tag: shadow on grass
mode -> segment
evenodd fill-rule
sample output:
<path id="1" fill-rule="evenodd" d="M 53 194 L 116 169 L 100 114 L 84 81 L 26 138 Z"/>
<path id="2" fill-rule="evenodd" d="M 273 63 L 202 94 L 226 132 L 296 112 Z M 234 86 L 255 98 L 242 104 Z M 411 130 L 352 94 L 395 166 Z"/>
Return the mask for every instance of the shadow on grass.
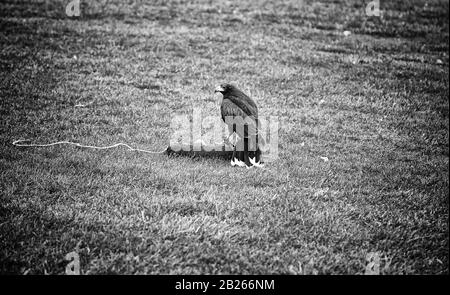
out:
<path id="1" fill-rule="evenodd" d="M 198 151 L 194 151 L 192 147 L 184 148 L 180 150 L 175 150 L 173 149 L 169 146 L 164 152 L 166 155 L 171 156 L 177 156 L 193 158 L 201 158 L 216 159 L 231 160 L 232 155 L 233 151 L 232 150 L 228 151 L 224 149 L 220 150 L 211 150 L 214 148 L 203 148 L 202 150 Z"/>

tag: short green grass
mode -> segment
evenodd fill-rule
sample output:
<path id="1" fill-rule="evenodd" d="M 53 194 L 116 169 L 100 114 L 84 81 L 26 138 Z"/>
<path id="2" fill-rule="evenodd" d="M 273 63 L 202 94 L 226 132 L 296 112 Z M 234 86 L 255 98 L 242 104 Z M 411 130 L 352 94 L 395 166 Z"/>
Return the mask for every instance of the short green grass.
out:
<path id="1" fill-rule="evenodd" d="M 382 17 L 365 16 L 365 1 L 250 1 L 246 4 L 215 0 L 131 1 L 82 1 L 80 18 L 70 19 L 65 14 L 65 1 L 5 1 L 0 4 L 0 131 L 0 273 L 65 274 L 65 254 L 76 250 L 80 254 L 82 274 L 363 274 L 369 252 L 381 255 L 381 274 L 448 274 L 449 138 L 449 6 L 446 0 L 381 1 Z M 162 150 L 169 144 L 171 119 L 178 114 L 191 114 L 193 107 L 202 107 L 206 115 L 219 116 L 215 84 L 232 81 L 258 101 L 261 115 L 279 116 L 279 159 L 258 170 L 234 168 L 222 160 L 131 153 L 121 149 L 98 151 L 65 146 L 42 148 L 17 148 L 10 144 L 17 139 L 31 139 L 38 143 L 65 140 L 101 145 L 123 142 L 150 150 Z"/>

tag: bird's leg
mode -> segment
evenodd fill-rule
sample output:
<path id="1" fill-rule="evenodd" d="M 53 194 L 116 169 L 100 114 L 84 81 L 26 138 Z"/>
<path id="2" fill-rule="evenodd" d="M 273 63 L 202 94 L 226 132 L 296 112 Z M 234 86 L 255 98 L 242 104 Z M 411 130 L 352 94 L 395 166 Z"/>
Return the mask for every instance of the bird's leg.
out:
<path id="1" fill-rule="evenodd" d="M 243 156 L 243 160 L 245 164 L 248 168 L 252 166 L 252 165 L 249 160 L 249 150 L 248 143 L 249 139 L 248 138 L 244 138 L 244 145 Z"/>
<path id="2" fill-rule="evenodd" d="M 235 160 L 236 156 L 236 148 L 234 145 L 233 149 L 232 158 L 231 157 L 231 162 L 230 162 L 232 167 L 234 167 L 236 164 Z"/>
<path id="3" fill-rule="evenodd" d="M 258 148 L 256 152 L 256 163 L 259 163 L 257 164 L 262 165 L 261 162 L 261 150 Z"/>
<path id="4" fill-rule="evenodd" d="M 249 126 L 246 123 L 244 126 L 244 135 L 242 141 L 243 139 L 243 161 L 248 169 L 249 168 L 252 166 L 252 165 L 249 160 L 249 153 L 250 149 L 249 145 L 250 141 L 248 129 Z"/>
<path id="5" fill-rule="evenodd" d="M 239 140 L 235 146 L 236 154 L 234 160 L 235 158 L 235 165 L 239 166 L 240 167 L 244 167 L 245 165 L 245 163 L 243 161 L 243 141 L 241 140 Z"/>
<path id="6" fill-rule="evenodd" d="M 252 158 L 250 157 L 249 159 L 252 165 L 256 167 L 264 167 L 264 166 L 261 162 L 261 151 L 258 146 L 258 142 L 256 142 L 256 150 L 250 154 L 254 157 Z M 252 152 L 254 148 L 252 146 Z"/>
<path id="7" fill-rule="evenodd" d="M 236 160 L 236 165 L 240 167 L 245 167 L 246 165 L 243 160 L 243 156 L 244 158 L 243 153 L 245 152 L 241 151 L 236 152 L 238 153 L 238 156 Z"/>
<path id="8" fill-rule="evenodd" d="M 236 146 L 238 139 L 238 135 L 234 132 L 230 134 L 229 135 L 227 139 L 233 146 Z M 232 141 L 229 140 L 230 137 L 232 137 Z"/>
<path id="9" fill-rule="evenodd" d="M 259 148 L 258 148 L 255 153 L 255 154 L 254 158 L 251 158 L 249 159 L 253 166 L 258 167 L 264 167 L 264 164 L 261 163 L 261 152 Z"/>

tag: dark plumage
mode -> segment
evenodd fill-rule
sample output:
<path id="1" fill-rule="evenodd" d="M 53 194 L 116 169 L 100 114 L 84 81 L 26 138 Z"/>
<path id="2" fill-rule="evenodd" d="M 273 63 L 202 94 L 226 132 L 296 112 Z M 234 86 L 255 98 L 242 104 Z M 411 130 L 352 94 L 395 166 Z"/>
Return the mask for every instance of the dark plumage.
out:
<path id="1" fill-rule="evenodd" d="M 261 155 L 260 144 L 264 143 L 258 132 L 258 110 L 254 101 L 240 90 L 231 84 L 222 84 L 215 89 L 215 92 L 220 92 L 224 96 L 221 105 L 221 117 L 228 126 L 230 135 L 236 133 L 241 139 L 235 144 L 231 164 L 233 165 L 244 166 L 244 165 L 248 167 L 261 165 Z"/>

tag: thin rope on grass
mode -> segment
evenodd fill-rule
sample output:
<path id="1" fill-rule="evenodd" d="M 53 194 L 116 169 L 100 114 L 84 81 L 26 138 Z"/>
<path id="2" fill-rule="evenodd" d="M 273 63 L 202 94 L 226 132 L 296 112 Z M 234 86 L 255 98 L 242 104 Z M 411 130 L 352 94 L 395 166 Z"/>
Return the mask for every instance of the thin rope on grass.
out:
<path id="1" fill-rule="evenodd" d="M 128 145 L 129 144 L 119 143 L 108 146 L 99 146 L 85 145 L 73 142 L 67 141 L 61 141 L 45 144 L 25 144 L 20 142 L 26 142 L 31 140 L 17 140 L 12 143 L 12 144 L 16 146 L 23 147 L 46 147 L 65 144 L 72 145 L 83 148 L 87 148 L 100 150 L 104 150 L 114 148 L 121 146 L 128 148 L 128 151 L 134 151 L 147 153 L 152 154 L 160 154 L 164 153 L 167 149 L 166 149 L 162 151 L 152 151 L 141 149 L 134 148 Z"/>

